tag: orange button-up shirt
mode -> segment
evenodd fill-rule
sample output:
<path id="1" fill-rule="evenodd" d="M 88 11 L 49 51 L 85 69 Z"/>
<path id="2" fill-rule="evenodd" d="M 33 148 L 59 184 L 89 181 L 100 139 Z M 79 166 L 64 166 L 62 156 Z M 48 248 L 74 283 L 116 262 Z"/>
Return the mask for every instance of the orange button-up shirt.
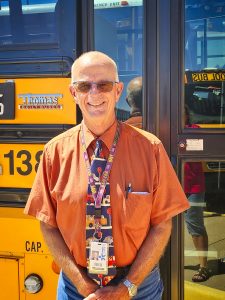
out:
<path id="1" fill-rule="evenodd" d="M 112 224 L 115 254 L 117 266 L 125 266 L 132 263 L 148 232 L 151 227 L 176 215 L 190 207 L 162 144 L 154 135 L 139 129 L 120 123 L 120 135 L 110 175 L 110 194 L 112 213 Z M 77 264 L 86 267 L 86 233 L 85 229 L 86 223 L 86 201 L 88 182 L 88 176 L 80 140 L 81 130 L 80 124 L 54 138 L 46 144 L 38 170 L 26 207 L 25 212 L 54 227 L 58 227 Z M 117 121 L 100 137 L 104 144 L 103 151 L 109 152 L 112 144 L 117 124 Z M 83 124 L 86 145 L 90 156 L 93 152 L 93 141 L 96 137 Z M 130 182 L 132 191 L 127 194 L 126 190 Z"/>

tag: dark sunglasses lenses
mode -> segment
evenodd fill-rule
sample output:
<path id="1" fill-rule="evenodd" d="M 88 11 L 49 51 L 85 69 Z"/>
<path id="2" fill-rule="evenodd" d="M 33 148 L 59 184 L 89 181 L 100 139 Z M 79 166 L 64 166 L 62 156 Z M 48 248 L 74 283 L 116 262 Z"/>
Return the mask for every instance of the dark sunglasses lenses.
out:
<path id="1" fill-rule="evenodd" d="M 75 85 L 76 88 L 78 92 L 85 93 L 86 93 L 90 91 L 92 87 L 92 84 L 96 84 L 96 86 L 99 92 L 108 92 L 112 91 L 113 85 L 114 87 L 114 82 L 106 81 L 104 82 L 93 83 L 91 82 L 77 82 Z"/>

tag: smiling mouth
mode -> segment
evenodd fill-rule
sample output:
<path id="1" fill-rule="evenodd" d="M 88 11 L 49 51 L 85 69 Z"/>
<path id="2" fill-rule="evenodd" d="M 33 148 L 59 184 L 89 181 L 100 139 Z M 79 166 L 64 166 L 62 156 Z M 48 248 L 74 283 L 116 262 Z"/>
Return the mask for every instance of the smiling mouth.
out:
<path id="1" fill-rule="evenodd" d="M 105 102 L 100 102 L 102 103 L 88 103 L 89 106 L 96 107 L 102 107 L 100 106 L 104 105 Z"/>

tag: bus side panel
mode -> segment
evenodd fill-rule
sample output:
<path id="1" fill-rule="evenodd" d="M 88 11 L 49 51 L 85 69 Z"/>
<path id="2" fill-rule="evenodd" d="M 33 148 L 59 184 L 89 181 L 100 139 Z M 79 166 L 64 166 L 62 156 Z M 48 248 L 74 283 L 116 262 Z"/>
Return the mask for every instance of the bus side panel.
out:
<path id="1" fill-rule="evenodd" d="M 52 268 L 53 260 L 44 242 L 38 221 L 33 218 L 23 214 L 23 209 L 19 208 L 0 208 L 0 237 L 1 235 L 0 251 L 1 265 L 4 264 L 3 272 L 1 269 L 1 277 L 6 275 L 4 270 L 12 270 L 11 266 L 13 261 L 15 279 L 16 278 L 20 277 L 19 284 L 20 300 L 24 299 L 28 300 L 33 299 L 39 300 L 48 299 L 56 299 L 56 290 L 58 275 L 54 273 Z M 27 276 L 33 273 L 39 275 L 43 281 L 43 289 L 36 294 L 29 294 L 24 291 L 24 281 Z M 12 293 L 16 293 L 19 289 L 14 286 L 10 287 L 10 281 L 7 286 L 10 288 Z M 18 270 L 17 277 L 15 274 L 16 270 Z M 10 278 L 12 276 L 10 272 Z"/>

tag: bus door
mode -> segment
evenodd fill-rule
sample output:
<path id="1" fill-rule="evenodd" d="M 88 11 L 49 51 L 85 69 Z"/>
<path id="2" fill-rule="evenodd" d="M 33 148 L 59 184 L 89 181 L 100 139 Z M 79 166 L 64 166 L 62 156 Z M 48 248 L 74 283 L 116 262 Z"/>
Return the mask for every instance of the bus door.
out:
<path id="1" fill-rule="evenodd" d="M 69 93 L 70 69 L 74 59 L 77 55 L 77 22 L 78 7 L 77 1 L 53 0 L 36 0 L 30 1 L 17 0 L 13 1 L 0 1 L 0 156 L 0 234 L 1 238 L 0 247 L 0 298 L 4 300 L 55 299 L 57 276 L 53 271 L 54 264 L 39 229 L 39 222 L 22 214 L 41 157 L 44 145 L 49 139 L 76 124 L 77 120 L 76 108 L 72 98 Z"/>
<path id="2" fill-rule="evenodd" d="M 183 253 L 180 257 L 180 263 L 181 269 L 176 269 L 182 280 L 181 285 L 181 292 L 178 299 L 207 299 L 214 300 L 225 298 L 225 230 L 225 123 L 225 56 L 224 52 L 225 38 L 225 1 L 210 1 L 200 0 L 196 1 L 186 0 L 183 7 L 184 23 L 183 60 L 181 75 L 182 73 L 181 88 L 182 94 L 179 99 L 178 105 L 179 109 L 178 118 L 179 122 L 176 136 L 177 104 L 173 104 L 172 114 L 173 129 L 171 133 L 173 137 L 172 152 L 177 159 L 181 180 L 190 204 L 190 209 L 186 211 L 180 221 L 180 225 L 183 230 L 178 235 L 180 240 L 171 245 L 175 254 L 180 246 Z"/>

